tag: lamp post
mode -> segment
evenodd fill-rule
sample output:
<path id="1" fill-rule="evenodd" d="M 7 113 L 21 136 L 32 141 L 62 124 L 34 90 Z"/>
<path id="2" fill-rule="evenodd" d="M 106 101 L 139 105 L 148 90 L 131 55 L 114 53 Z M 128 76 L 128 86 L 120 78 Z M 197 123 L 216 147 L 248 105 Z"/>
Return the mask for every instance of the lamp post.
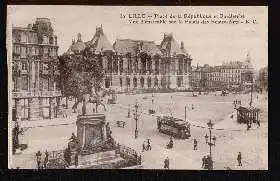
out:
<path id="1" fill-rule="evenodd" d="M 139 105 L 137 101 L 136 100 L 135 109 L 134 118 L 136 123 L 135 132 L 135 139 L 138 138 L 138 124 L 139 116 L 138 111 Z"/>
<path id="2" fill-rule="evenodd" d="M 211 170 L 213 169 L 213 165 L 212 154 L 212 146 L 215 146 L 216 137 L 214 136 L 212 139 L 212 131 L 211 131 L 213 128 L 213 124 L 210 119 L 209 122 L 207 124 L 209 130 L 210 136 L 208 136 L 206 133 L 205 138 L 206 144 L 210 145 L 209 146 L 210 156 L 210 164 L 208 169 Z M 208 140 L 209 137 L 209 141 Z"/>

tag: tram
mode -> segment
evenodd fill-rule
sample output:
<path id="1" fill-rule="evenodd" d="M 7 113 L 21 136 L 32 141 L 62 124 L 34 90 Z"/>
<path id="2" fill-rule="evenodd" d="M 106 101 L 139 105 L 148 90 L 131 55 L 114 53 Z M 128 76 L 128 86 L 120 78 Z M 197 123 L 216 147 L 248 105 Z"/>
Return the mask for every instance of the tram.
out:
<path id="1" fill-rule="evenodd" d="M 169 116 L 165 116 L 159 115 L 161 116 L 157 116 L 157 127 L 160 133 L 168 134 L 169 135 L 182 139 L 187 139 L 191 136 L 190 131 L 190 123 L 181 119 L 176 118 Z"/>

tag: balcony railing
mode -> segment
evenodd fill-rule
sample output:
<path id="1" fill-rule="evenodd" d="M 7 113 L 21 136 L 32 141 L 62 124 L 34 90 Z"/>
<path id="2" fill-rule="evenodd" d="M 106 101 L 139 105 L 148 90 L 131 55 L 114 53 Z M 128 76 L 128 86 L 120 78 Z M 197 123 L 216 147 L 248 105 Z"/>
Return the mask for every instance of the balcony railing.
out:
<path id="1" fill-rule="evenodd" d="M 39 97 L 57 97 L 62 95 L 61 92 L 62 91 L 40 91 L 38 92 L 12 92 L 12 97 L 13 99 L 18 98 L 24 98 Z"/>

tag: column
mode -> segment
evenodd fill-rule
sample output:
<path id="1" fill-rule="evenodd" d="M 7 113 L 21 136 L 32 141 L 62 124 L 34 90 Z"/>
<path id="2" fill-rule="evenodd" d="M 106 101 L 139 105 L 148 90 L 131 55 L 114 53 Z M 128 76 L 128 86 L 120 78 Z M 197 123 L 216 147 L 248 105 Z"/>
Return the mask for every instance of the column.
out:
<path id="1" fill-rule="evenodd" d="M 115 59 L 116 63 L 116 74 L 118 74 L 119 76 L 120 71 L 119 64 L 120 60 L 119 62 L 119 57 L 117 55 Z"/>
<path id="2" fill-rule="evenodd" d="M 39 116 L 43 118 L 44 116 L 44 110 L 43 105 L 44 107 L 43 102 L 43 98 L 39 97 L 38 100 L 39 98 Z"/>
<path id="3" fill-rule="evenodd" d="M 178 60 L 179 62 L 178 58 L 175 58 L 174 62 L 175 60 L 175 75 L 177 75 L 179 68 L 179 64 Z"/>
<path id="4" fill-rule="evenodd" d="M 49 119 L 53 119 L 54 117 L 54 98 L 52 97 L 50 98 L 49 99 Z"/>
<path id="5" fill-rule="evenodd" d="M 151 71 L 147 68 L 149 68 L 148 63 L 149 65 L 149 59 L 146 58 L 145 60 L 145 64 L 146 72 L 145 71 L 146 74 L 150 72 Z"/>
<path id="6" fill-rule="evenodd" d="M 137 66 L 136 61 L 136 57 L 130 57 L 130 60 L 131 70 L 133 74 L 136 73 L 137 73 Z"/>
<path id="7" fill-rule="evenodd" d="M 125 55 L 122 59 L 123 59 L 123 72 L 124 74 L 128 73 L 128 67 L 129 67 L 128 63 L 128 59 Z"/>
<path id="8" fill-rule="evenodd" d="M 56 109 L 55 114 L 56 112 L 55 117 L 60 117 L 57 115 L 61 115 L 62 111 L 61 113 L 61 104 L 60 106 L 61 101 L 61 97 L 56 97 L 56 101 L 57 105 L 56 104 Z"/>
<path id="9" fill-rule="evenodd" d="M 185 61 L 183 57 L 182 59 L 182 73 L 184 76 L 185 72 Z"/>
<path id="10" fill-rule="evenodd" d="M 20 120 L 21 120 L 21 116 L 22 108 L 21 101 L 18 97 L 16 100 L 15 98 L 15 107 L 16 115 L 15 116 L 17 117 L 11 119 L 15 120 L 17 119 Z"/>
<path id="11" fill-rule="evenodd" d="M 155 74 L 155 59 L 151 58 L 151 62 L 152 66 L 151 69 L 151 73 Z"/>
<path id="12" fill-rule="evenodd" d="M 138 74 L 141 74 L 142 72 L 141 62 L 141 58 L 139 57 L 137 57 L 137 64 L 138 70 Z"/>

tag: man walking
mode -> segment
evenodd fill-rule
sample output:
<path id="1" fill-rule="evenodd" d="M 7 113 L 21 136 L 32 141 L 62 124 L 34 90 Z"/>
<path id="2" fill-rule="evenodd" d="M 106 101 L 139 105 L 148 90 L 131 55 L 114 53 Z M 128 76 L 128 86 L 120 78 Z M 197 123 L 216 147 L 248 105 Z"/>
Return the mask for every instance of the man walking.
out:
<path id="1" fill-rule="evenodd" d="M 147 150 L 151 150 L 150 138 L 149 140 L 148 138 L 147 143 Z"/>
<path id="2" fill-rule="evenodd" d="M 238 166 L 242 166 L 242 161 L 241 152 L 240 151 L 237 157 L 238 165 Z"/>
<path id="3" fill-rule="evenodd" d="M 39 150 L 36 154 L 37 168 L 40 169 L 41 167 L 41 155 L 42 155 L 40 151 Z"/>
<path id="4" fill-rule="evenodd" d="M 205 155 L 202 159 L 202 168 L 205 168 L 206 157 Z"/>
<path id="5" fill-rule="evenodd" d="M 46 149 L 45 153 L 44 164 L 44 168 L 48 167 L 47 166 L 49 155 L 48 151 Z"/>
<path id="6" fill-rule="evenodd" d="M 197 150 L 197 141 L 198 140 L 194 139 L 194 150 Z"/>
<path id="7" fill-rule="evenodd" d="M 142 152 L 144 152 L 146 150 L 145 141 L 144 141 L 142 145 Z"/>
<path id="8" fill-rule="evenodd" d="M 164 167 L 165 169 L 169 169 L 169 158 L 167 157 L 164 161 Z"/>

